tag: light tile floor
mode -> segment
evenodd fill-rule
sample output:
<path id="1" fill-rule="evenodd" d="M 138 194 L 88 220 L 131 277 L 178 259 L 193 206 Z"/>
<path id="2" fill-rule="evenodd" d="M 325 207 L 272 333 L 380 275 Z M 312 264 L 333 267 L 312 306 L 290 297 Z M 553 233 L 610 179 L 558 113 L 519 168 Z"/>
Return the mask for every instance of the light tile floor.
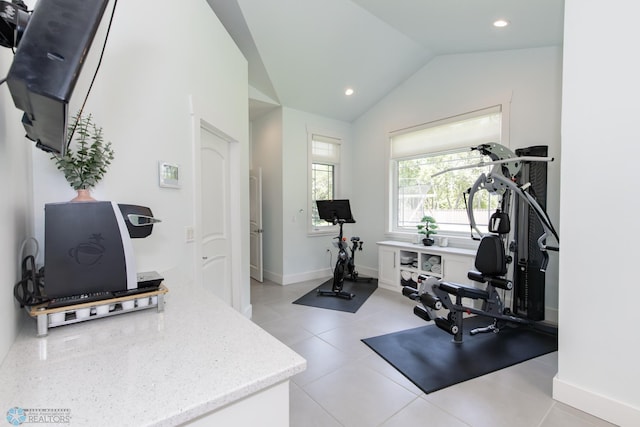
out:
<path id="1" fill-rule="evenodd" d="M 552 380 L 557 370 L 557 353 L 550 354 L 426 395 L 364 344 L 361 339 L 425 325 L 424 321 L 412 313 L 414 302 L 393 291 L 378 288 L 355 314 L 293 304 L 291 303 L 324 281 L 318 280 L 283 286 L 271 282 L 251 283 L 252 320 L 308 360 L 308 369 L 292 378 L 290 393 L 290 423 L 292 427 L 376 426 L 393 427 L 419 426 L 526 427 L 573 427 L 612 426 L 612 424 L 551 399 Z"/>

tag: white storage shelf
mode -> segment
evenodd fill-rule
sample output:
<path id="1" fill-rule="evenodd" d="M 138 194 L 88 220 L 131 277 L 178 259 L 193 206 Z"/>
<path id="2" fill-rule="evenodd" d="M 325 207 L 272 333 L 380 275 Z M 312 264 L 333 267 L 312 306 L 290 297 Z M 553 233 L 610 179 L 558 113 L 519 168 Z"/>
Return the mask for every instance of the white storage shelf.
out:
<path id="1" fill-rule="evenodd" d="M 468 270 L 472 267 L 476 250 L 447 247 L 417 245 L 409 243 L 390 241 L 377 242 L 379 249 L 379 286 L 394 290 L 401 290 L 403 286 L 417 286 L 417 277 L 422 274 L 458 283 L 469 283 L 466 277 Z"/>

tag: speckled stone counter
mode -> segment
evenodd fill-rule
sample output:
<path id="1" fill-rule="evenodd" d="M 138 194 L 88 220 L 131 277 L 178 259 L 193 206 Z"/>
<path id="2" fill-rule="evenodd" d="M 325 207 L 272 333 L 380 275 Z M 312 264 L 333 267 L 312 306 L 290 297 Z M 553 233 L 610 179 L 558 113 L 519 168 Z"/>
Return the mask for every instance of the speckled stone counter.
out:
<path id="1" fill-rule="evenodd" d="M 23 329 L 0 367 L 0 411 L 4 414 L 12 407 L 38 409 L 64 409 L 70 417 L 69 426 L 163 426 L 178 425 L 210 413 L 289 379 L 307 367 L 304 359 L 260 328 L 212 295 L 196 291 L 194 285 L 165 282 L 169 292 L 165 297 L 165 311 L 161 312 L 151 309 L 50 329 L 48 337 L 36 338 L 36 319 L 27 318 Z"/>

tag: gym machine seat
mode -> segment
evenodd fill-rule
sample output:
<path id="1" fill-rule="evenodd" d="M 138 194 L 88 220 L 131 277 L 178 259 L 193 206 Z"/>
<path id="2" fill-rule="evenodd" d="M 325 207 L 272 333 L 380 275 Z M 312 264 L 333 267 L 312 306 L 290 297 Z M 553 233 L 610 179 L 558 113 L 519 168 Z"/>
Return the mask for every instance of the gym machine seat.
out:
<path id="1" fill-rule="evenodd" d="M 479 283 L 486 283 L 485 289 L 469 285 L 442 281 L 423 275 L 419 276 L 420 290 L 412 288 L 403 288 L 403 294 L 408 297 L 421 303 L 424 307 L 416 306 L 415 314 L 426 320 L 433 320 L 438 327 L 453 335 L 455 343 L 462 343 L 464 314 L 476 314 L 495 318 L 493 324 L 472 330 L 471 335 L 482 332 L 499 332 L 497 320 L 519 323 L 529 323 L 529 320 L 510 315 L 504 308 L 503 302 L 496 289 L 512 289 L 512 282 L 505 278 L 508 268 L 503 242 L 499 235 L 493 234 L 487 234 L 481 239 L 474 262 L 475 270 L 468 271 L 468 277 L 472 280 Z M 482 301 L 482 308 L 478 309 L 473 306 L 464 306 L 462 299 L 465 298 Z M 449 310 L 447 317 L 441 317 L 436 315 L 435 311 L 441 308 Z M 423 282 L 428 286 L 423 286 Z"/>

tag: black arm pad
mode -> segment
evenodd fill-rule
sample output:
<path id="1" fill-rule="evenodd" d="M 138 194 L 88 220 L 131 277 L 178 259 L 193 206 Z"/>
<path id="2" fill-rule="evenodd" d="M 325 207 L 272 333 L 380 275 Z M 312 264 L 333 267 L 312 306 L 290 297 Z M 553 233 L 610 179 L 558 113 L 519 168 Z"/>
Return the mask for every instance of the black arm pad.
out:
<path id="1" fill-rule="evenodd" d="M 495 287 L 507 290 L 512 290 L 513 286 L 512 282 L 506 279 L 502 278 L 487 278 L 488 283 Z"/>
<path id="2" fill-rule="evenodd" d="M 468 278 L 476 282 L 483 283 L 487 282 L 493 286 L 499 288 L 509 290 L 513 288 L 512 282 L 506 279 L 498 277 L 484 276 L 480 272 L 472 270 L 468 272 Z"/>
<path id="3" fill-rule="evenodd" d="M 485 277 L 479 272 L 475 270 L 470 270 L 467 275 L 469 279 L 480 283 L 485 283 L 486 281 Z"/>

